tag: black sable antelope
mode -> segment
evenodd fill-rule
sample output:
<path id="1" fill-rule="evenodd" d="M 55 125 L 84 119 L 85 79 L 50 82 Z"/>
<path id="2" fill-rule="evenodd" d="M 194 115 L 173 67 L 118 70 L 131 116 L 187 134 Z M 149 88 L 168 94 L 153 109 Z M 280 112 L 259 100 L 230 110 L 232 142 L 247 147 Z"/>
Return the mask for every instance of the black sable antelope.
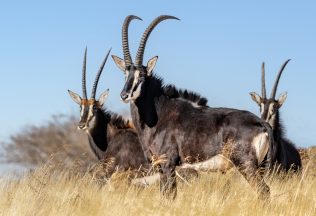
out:
<path id="1" fill-rule="evenodd" d="M 169 198 L 175 198 L 176 190 L 175 167 L 181 164 L 186 167 L 208 170 L 220 170 L 224 171 L 235 165 L 251 185 L 259 189 L 261 197 L 269 197 L 269 187 L 264 181 L 261 172 L 257 172 L 260 165 L 267 154 L 269 146 L 273 144 L 273 136 L 271 127 L 265 122 L 250 112 L 224 108 L 212 108 L 205 106 L 197 106 L 179 97 L 171 97 L 166 94 L 162 80 L 152 73 L 157 60 L 157 56 L 148 61 L 147 66 L 143 66 L 143 57 L 146 43 L 150 34 L 157 24 L 166 19 L 177 19 L 176 17 L 164 15 L 157 17 L 148 27 L 143 34 L 134 64 L 132 61 L 128 45 L 128 27 L 131 20 L 140 18 L 131 15 L 126 18 L 123 25 L 122 38 L 124 60 L 116 56 L 112 56 L 116 64 L 125 74 L 125 84 L 121 94 L 122 100 L 131 104 L 131 115 L 141 143 L 146 154 L 149 158 L 153 155 L 164 155 L 166 159 L 160 166 L 160 191 Z"/>
<path id="2" fill-rule="evenodd" d="M 257 93 L 253 92 L 250 93 L 252 100 L 256 102 L 260 106 L 261 118 L 270 124 L 273 130 L 274 142 L 273 152 L 276 156 L 272 163 L 275 163 L 277 167 L 284 171 L 288 171 L 291 169 L 294 171 L 298 171 L 301 167 L 301 161 L 299 153 L 294 144 L 284 136 L 284 130 L 280 118 L 279 110 L 285 101 L 287 97 L 287 93 L 286 92 L 280 95 L 280 97 L 276 100 L 276 94 L 279 81 L 283 71 L 287 64 L 291 60 L 287 60 L 282 66 L 280 70 L 277 75 L 269 100 L 266 95 L 265 76 L 265 63 L 262 64 L 262 75 L 261 80 L 262 94 L 260 97 Z"/>
<path id="3" fill-rule="evenodd" d="M 82 80 L 83 98 L 69 90 L 68 91 L 71 97 L 76 103 L 80 105 L 81 110 L 80 115 L 80 121 L 78 125 L 78 128 L 85 131 L 88 135 L 90 146 L 92 150 L 99 160 L 114 159 L 114 163 L 112 165 L 112 169 L 109 170 L 108 177 L 117 169 L 124 169 L 122 170 L 132 169 L 149 168 L 150 164 L 146 158 L 139 142 L 135 129 L 132 128 L 130 122 L 125 120 L 120 116 L 104 109 L 102 107 L 108 95 L 108 90 L 101 94 L 99 100 L 95 99 L 98 82 L 101 74 L 110 52 L 109 51 L 101 65 L 94 82 L 92 90 L 91 98 L 87 100 L 86 83 L 86 60 L 87 50 L 85 50 L 82 75 Z"/>

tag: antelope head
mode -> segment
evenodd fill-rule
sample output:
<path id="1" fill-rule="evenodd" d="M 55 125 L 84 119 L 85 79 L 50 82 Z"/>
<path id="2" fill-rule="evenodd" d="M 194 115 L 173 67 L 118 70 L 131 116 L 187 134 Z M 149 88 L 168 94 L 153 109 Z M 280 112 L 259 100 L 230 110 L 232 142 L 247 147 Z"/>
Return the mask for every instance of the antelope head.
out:
<path id="1" fill-rule="evenodd" d="M 267 122 L 272 126 L 273 126 L 273 121 L 275 118 L 276 114 L 285 101 L 287 97 L 287 92 L 282 93 L 279 97 L 280 98 L 276 99 L 276 94 L 279 81 L 283 71 L 290 59 L 288 59 L 281 67 L 277 75 L 271 94 L 270 98 L 267 98 L 266 94 L 265 77 L 265 65 L 266 64 L 262 63 L 262 73 L 261 80 L 262 94 L 260 97 L 257 93 L 253 92 L 250 93 L 252 100 L 256 102 L 259 105 L 261 114 L 261 118 Z"/>
<path id="2" fill-rule="evenodd" d="M 125 20 L 122 27 L 122 42 L 123 48 L 124 60 L 116 56 L 112 55 L 113 60 L 119 68 L 119 69 L 123 71 L 125 75 L 125 84 L 120 94 L 121 98 L 124 102 L 135 101 L 141 94 L 142 90 L 146 77 L 152 76 L 152 73 L 158 59 L 158 56 L 151 58 L 148 62 L 146 66 L 143 65 L 143 58 L 146 44 L 150 34 L 157 25 L 162 21 L 168 19 L 173 19 L 180 20 L 173 16 L 166 15 L 162 15 L 153 20 L 147 28 L 143 34 L 140 43 L 135 60 L 135 63 L 133 63 L 130 53 L 129 49 L 128 36 L 128 29 L 130 22 L 134 19 L 142 20 L 140 18 L 133 15 L 128 15 Z"/>
<path id="3" fill-rule="evenodd" d="M 101 94 L 98 100 L 95 99 L 98 82 L 108 57 L 111 50 L 109 50 L 99 69 L 94 82 L 90 99 L 87 98 L 86 83 L 86 67 L 87 51 L 87 47 L 85 50 L 83 63 L 82 76 L 82 83 L 83 97 L 81 97 L 77 94 L 69 90 L 68 91 L 69 94 L 73 101 L 80 105 L 80 120 L 78 124 L 78 129 L 83 130 L 89 130 L 93 128 L 98 120 L 97 115 L 102 109 L 102 107 L 108 95 L 109 90 L 107 90 Z"/>

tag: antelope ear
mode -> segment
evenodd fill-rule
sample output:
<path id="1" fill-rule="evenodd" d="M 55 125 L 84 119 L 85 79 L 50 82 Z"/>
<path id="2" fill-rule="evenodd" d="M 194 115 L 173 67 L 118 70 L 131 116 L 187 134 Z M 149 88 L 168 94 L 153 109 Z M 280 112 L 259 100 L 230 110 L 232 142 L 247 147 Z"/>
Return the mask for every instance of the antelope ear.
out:
<path id="1" fill-rule="evenodd" d="M 283 93 L 282 93 L 277 101 L 278 101 L 278 106 L 281 107 L 285 101 L 287 97 L 287 94 L 289 93 L 285 92 Z"/>
<path id="2" fill-rule="evenodd" d="M 112 58 L 116 64 L 118 68 L 124 72 L 125 74 L 125 61 L 122 59 L 114 55 L 112 55 Z"/>
<path id="3" fill-rule="evenodd" d="M 99 103 L 102 107 L 107 98 L 109 93 L 109 89 L 108 89 L 100 95 L 99 102 Z"/>
<path id="4" fill-rule="evenodd" d="M 260 107 L 261 105 L 262 99 L 257 93 L 253 92 L 251 92 L 250 95 L 253 101 L 256 102 Z"/>
<path id="5" fill-rule="evenodd" d="M 68 92 L 73 101 L 78 104 L 81 105 L 81 100 L 82 100 L 80 96 L 77 94 L 69 90 L 68 91 Z"/>
<path id="6" fill-rule="evenodd" d="M 158 59 L 158 56 L 156 56 L 152 58 L 148 61 L 147 66 L 146 70 L 147 68 L 147 75 L 150 76 L 152 75 L 152 72 L 155 66 Z"/>

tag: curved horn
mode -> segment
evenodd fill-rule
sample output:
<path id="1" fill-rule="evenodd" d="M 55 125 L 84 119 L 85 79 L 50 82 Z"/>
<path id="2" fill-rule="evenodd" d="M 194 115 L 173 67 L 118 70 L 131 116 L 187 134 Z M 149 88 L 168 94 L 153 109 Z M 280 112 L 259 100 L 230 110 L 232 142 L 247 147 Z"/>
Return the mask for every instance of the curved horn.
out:
<path id="1" fill-rule="evenodd" d="M 83 99 L 87 99 L 86 83 L 86 67 L 87 51 L 87 46 L 85 49 L 83 62 L 82 75 L 82 85 L 83 95 Z"/>
<path id="2" fill-rule="evenodd" d="M 172 19 L 181 20 L 176 17 L 167 15 L 161 15 L 152 21 L 151 23 L 147 28 L 143 34 L 142 38 L 141 39 L 139 47 L 137 53 L 135 61 L 135 65 L 138 66 L 142 66 L 143 61 L 143 57 L 146 44 L 147 40 L 148 40 L 149 36 L 154 28 L 162 21 L 168 19 Z"/>
<path id="3" fill-rule="evenodd" d="M 262 98 L 265 99 L 266 99 L 266 93 L 265 78 L 265 64 L 263 61 L 262 66 L 262 74 L 261 78 L 262 92 Z"/>
<path id="4" fill-rule="evenodd" d="M 95 99 L 96 91 L 96 90 L 100 76 L 102 72 L 106 62 L 110 53 L 111 49 L 112 48 L 110 48 L 107 54 L 100 67 L 95 79 L 92 90 L 91 97 L 93 99 Z"/>
<path id="5" fill-rule="evenodd" d="M 125 18 L 122 28 L 122 41 L 123 51 L 125 63 L 126 65 L 130 65 L 132 64 L 132 60 L 129 49 L 128 34 L 128 29 L 130 22 L 134 19 L 142 20 L 142 19 L 138 17 L 133 15 L 130 15 Z"/>
<path id="6" fill-rule="evenodd" d="M 281 67 L 276 79 L 271 93 L 271 99 L 275 99 L 277 89 L 279 81 L 283 71 L 287 64 L 290 60 L 289 58 L 288 60 L 284 62 L 284 63 Z"/>

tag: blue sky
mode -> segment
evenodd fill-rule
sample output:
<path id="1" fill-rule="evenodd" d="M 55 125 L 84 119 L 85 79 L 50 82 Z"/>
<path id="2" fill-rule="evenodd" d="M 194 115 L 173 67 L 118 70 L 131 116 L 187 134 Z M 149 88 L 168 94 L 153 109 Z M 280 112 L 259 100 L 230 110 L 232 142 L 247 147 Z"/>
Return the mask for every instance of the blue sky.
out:
<path id="1" fill-rule="evenodd" d="M 287 130 L 287 136 L 299 146 L 316 145 L 316 139 L 314 135 L 316 117 L 312 114 L 315 109 L 316 77 L 316 30 L 315 26 L 316 14 L 316 4 L 312 1 L 248 1 L 204 1 L 192 0 L 152 1 L 144 0 L 130 1 L 126 0 L 106 1 L 19 1 L 1 2 L 0 13 L 0 58 L 1 70 L 0 87 L 1 111 L 0 140 L 5 140 L 9 135 L 21 130 L 28 125 L 39 125 L 44 123 L 54 114 L 62 113 L 79 115 L 79 107 L 68 97 L 67 88 L 81 94 L 81 71 L 84 48 L 88 45 L 88 56 L 87 75 L 89 92 L 96 72 L 108 49 L 112 46 L 112 53 L 122 57 L 121 40 L 121 26 L 126 15 L 133 14 L 140 16 L 144 21 L 132 21 L 130 28 L 130 42 L 132 53 L 136 51 L 142 32 L 157 15 L 168 14 L 179 17 L 181 21 L 169 20 L 160 24 L 151 35 L 145 53 L 145 61 L 158 54 L 159 58 L 155 71 L 169 83 L 198 92 L 208 98 L 211 106 L 231 107 L 249 110 L 258 114 L 258 106 L 250 99 L 249 92 L 260 91 L 260 69 L 262 61 L 266 62 L 266 73 L 267 86 L 269 90 L 281 65 L 286 59 L 291 58 L 281 80 L 277 94 L 288 90 L 288 98 L 281 110 L 281 114 Z M 128 111 L 129 107 L 119 100 L 119 94 L 124 82 L 123 74 L 116 67 L 110 58 L 99 83 L 98 96 L 105 88 L 110 88 L 110 95 L 106 104 L 109 109 L 120 113 Z"/>

